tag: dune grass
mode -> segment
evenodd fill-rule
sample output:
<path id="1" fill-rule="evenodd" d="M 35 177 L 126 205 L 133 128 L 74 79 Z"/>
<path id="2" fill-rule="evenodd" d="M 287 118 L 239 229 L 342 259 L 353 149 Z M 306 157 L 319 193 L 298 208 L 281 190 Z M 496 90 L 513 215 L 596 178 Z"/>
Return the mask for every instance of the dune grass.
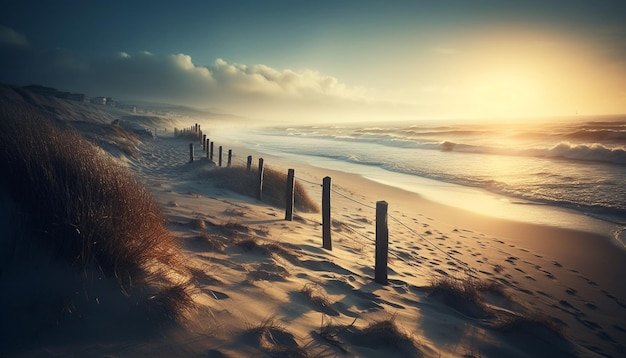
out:
<path id="1" fill-rule="evenodd" d="M 486 283 L 468 275 L 468 276 L 462 279 L 458 279 L 448 276 L 438 276 L 432 279 L 431 284 L 428 288 L 429 292 L 429 296 L 440 299 L 443 303 L 470 317 L 482 318 L 488 316 L 489 312 L 481 294 L 482 291 L 491 290 L 491 291 L 498 290 L 497 286 Z"/>
<path id="2" fill-rule="evenodd" d="M 269 317 L 256 326 L 248 328 L 245 333 L 253 337 L 257 340 L 260 347 L 268 354 L 272 357 L 309 357 L 307 350 L 299 346 L 293 334 L 292 334 L 286 329 L 284 325 L 276 321 L 275 317 Z"/>
<path id="3" fill-rule="evenodd" d="M 72 301 L 84 295 L 72 296 L 77 291 L 83 291 L 99 280 L 113 280 L 127 297 L 140 291 L 146 305 L 151 303 L 167 316 L 174 315 L 191 302 L 190 292 L 182 281 L 187 272 L 177 244 L 166 228 L 160 210 L 148 191 L 133 178 L 131 174 L 100 149 L 87 141 L 74 129 L 60 121 L 54 121 L 42 114 L 26 107 L 3 105 L 0 109 L 0 172 L 11 174 L 0 176 L 0 188 L 4 188 L 16 206 L 22 223 L 19 234 L 3 236 L 0 244 L 5 251 L 0 267 L 3 272 L 29 258 L 34 251 L 43 252 L 49 259 L 51 266 L 60 261 L 84 280 L 92 281 L 67 289 L 69 297 L 61 298 L 65 306 L 73 306 Z M 8 290 L 20 288 L 3 287 L 3 291 Z M 178 278 L 172 279 L 175 272 Z"/>
<path id="4" fill-rule="evenodd" d="M 535 329 L 544 330 L 553 334 L 561 338 L 564 338 L 564 333 L 562 327 L 557 324 L 552 318 L 539 312 L 533 312 L 525 315 L 519 315 L 507 318 L 498 322 L 495 326 L 495 328 L 504 333 Z"/>
<path id="5" fill-rule="evenodd" d="M 344 339 L 356 346 L 367 347 L 371 349 L 390 349 L 398 352 L 401 356 L 414 357 L 422 357 L 423 354 L 414 338 L 397 324 L 395 315 L 382 319 L 377 320 L 370 323 L 364 328 L 355 327 L 356 317 L 350 325 L 334 325 L 331 319 L 326 320 L 323 314 L 319 335 L 323 339 L 330 344 L 336 347 L 345 354 L 349 352 L 348 346 L 344 343 Z"/>
<path id="6" fill-rule="evenodd" d="M 216 181 L 220 186 L 241 194 L 253 197 L 257 197 L 258 191 L 258 179 L 256 169 L 248 172 L 246 168 L 242 166 L 235 166 L 228 168 L 220 168 L 211 171 L 207 174 L 211 179 Z M 262 201 L 279 208 L 285 208 L 287 175 L 269 168 L 264 168 L 263 192 Z M 294 204 L 295 210 L 303 212 L 319 212 L 319 207 L 309 196 L 303 186 L 296 180 L 294 191 Z"/>
<path id="7" fill-rule="evenodd" d="M 399 326 L 395 321 L 395 315 L 390 318 L 376 321 L 371 323 L 357 334 L 363 341 L 374 347 L 385 346 L 400 349 L 412 353 L 411 356 L 421 356 L 419 351 L 413 338 L 401 328 Z"/>

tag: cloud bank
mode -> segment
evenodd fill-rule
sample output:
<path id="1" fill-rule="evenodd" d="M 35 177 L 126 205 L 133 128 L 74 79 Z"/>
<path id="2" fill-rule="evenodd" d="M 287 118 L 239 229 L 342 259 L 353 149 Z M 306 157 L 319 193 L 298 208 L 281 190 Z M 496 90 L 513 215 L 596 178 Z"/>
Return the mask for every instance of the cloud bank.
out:
<path id="1" fill-rule="evenodd" d="M 214 108 L 254 117 L 281 116 L 323 108 L 344 109 L 369 102 L 367 91 L 363 88 L 351 87 L 330 76 L 311 70 L 296 71 L 288 69 L 279 70 L 260 64 L 250 66 L 231 62 L 218 58 L 210 65 L 196 64 L 188 54 L 159 55 L 144 51 L 137 53 L 121 52 L 106 58 L 94 59 L 84 59 L 65 49 L 41 50 L 29 46 L 27 38 L 11 29 L 0 27 L 0 81 L 17 85 L 40 84 L 90 95 L 112 96 L 119 99 L 136 99 L 184 104 L 204 108 Z"/>

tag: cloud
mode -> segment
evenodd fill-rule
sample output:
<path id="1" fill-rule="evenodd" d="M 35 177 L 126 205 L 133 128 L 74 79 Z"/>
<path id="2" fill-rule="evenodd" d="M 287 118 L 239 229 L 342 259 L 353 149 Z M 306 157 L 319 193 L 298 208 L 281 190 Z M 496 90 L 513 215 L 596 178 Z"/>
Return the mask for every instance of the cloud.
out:
<path id="1" fill-rule="evenodd" d="M 20 47 L 30 47 L 29 42 L 27 38 L 23 35 L 10 28 L 0 25 L 0 44 L 11 46 Z"/>
<path id="2" fill-rule="evenodd" d="M 259 116 L 269 113 L 283 112 L 283 114 L 308 111 L 316 107 L 336 108 L 368 101 L 368 93 L 365 89 L 346 85 L 334 77 L 311 70 L 276 69 L 262 64 L 248 65 L 230 62 L 218 57 L 211 66 L 195 64 L 192 57 L 183 53 L 167 55 L 159 55 L 144 51 L 135 53 L 121 52 L 99 59 L 84 59 L 65 49 L 42 51 L 32 48 L 16 48 L 5 43 L 0 45 L 0 81 L 21 85 L 36 83 L 74 92 L 82 92 L 92 96 L 101 95 L 122 99 L 137 99 L 178 103 L 207 108 L 217 108 L 239 114 Z"/>

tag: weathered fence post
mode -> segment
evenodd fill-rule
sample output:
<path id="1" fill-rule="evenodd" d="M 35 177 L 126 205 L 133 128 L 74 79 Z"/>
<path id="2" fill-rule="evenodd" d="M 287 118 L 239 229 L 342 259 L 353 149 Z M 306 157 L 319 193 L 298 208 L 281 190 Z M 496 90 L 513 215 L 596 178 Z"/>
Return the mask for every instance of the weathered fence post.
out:
<path id="1" fill-rule="evenodd" d="M 206 151 L 206 136 L 207 135 L 203 134 L 202 139 L 203 151 Z"/>
<path id="2" fill-rule="evenodd" d="M 219 146 L 218 160 L 219 164 L 218 166 L 221 167 L 222 165 L 223 148 L 222 146 Z"/>
<path id="3" fill-rule="evenodd" d="M 388 263 L 388 217 L 387 219 L 388 203 L 385 201 L 378 201 L 376 204 L 376 238 L 375 261 L 375 282 L 385 285 L 388 283 L 387 265 Z"/>
<path id="4" fill-rule="evenodd" d="M 213 161 L 214 155 L 214 142 L 210 142 L 210 160 Z"/>
<path id="5" fill-rule="evenodd" d="M 289 221 L 293 221 L 294 198 L 295 178 L 295 169 L 288 169 L 287 179 L 286 184 L 286 203 L 285 220 Z"/>
<path id="6" fill-rule="evenodd" d="M 155 127 L 154 130 L 154 139 L 157 139 L 157 127 Z"/>
<path id="7" fill-rule="evenodd" d="M 197 123 L 196 122 L 195 127 L 194 133 L 198 133 L 199 127 Z"/>
<path id="8" fill-rule="evenodd" d="M 247 162 L 246 167 L 247 172 L 250 172 L 251 171 L 252 157 L 250 154 L 247 158 Z"/>
<path id="9" fill-rule="evenodd" d="M 175 126 L 174 130 L 174 134 L 176 138 L 178 135 L 178 130 Z"/>
<path id="10" fill-rule="evenodd" d="M 189 162 L 192 163 L 193 163 L 194 159 L 194 152 L 193 143 L 190 143 L 189 146 L 190 159 Z"/>
<path id="11" fill-rule="evenodd" d="M 331 178 L 327 176 L 328 177 L 323 178 L 322 201 L 322 224 L 323 244 L 323 248 L 328 250 L 332 250 L 331 231 L 331 208 L 330 204 L 331 182 Z"/>
<path id="12" fill-rule="evenodd" d="M 231 167 L 232 159 L 232 149 L 229 149 L 228 152 L 227 167 L 229 168 Z"/>
<path id="13" fill-rule="evenodd" d="M 210 154 L 209 145 L 210 141 L 208 137 L 205 142 L 205 144 L 206 158 L 208 159 Z"/>
<path id="14" fill-rule="evenodd" d="M 263 183 L 264 169 L 264 162 L 263 158 L 259 158 L 258 171 L 258 192 L 257 194 L 258 200 L 262 200 Z"/>

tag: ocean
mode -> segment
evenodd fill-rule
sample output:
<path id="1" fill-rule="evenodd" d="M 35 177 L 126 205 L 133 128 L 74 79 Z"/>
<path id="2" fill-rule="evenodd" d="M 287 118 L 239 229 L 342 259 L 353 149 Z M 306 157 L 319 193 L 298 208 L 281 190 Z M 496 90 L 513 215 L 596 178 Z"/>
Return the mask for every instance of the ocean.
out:
<path id="1" fill-rule="evenodd" d="M 332 124 L 262 127 L 220 134 L 263 153 L 293 158 L 319 167 L 355 173 L 379 182 L 415 192 L 431 200 L 493 216 L 548 225 L 554 225 L 611 235 L 622 245 L 626 244 L 624 229 L 626 225 L 626 116 L 601 116 L 499 123 L 495 121 L 423 121 L 390 123 Z"/>

